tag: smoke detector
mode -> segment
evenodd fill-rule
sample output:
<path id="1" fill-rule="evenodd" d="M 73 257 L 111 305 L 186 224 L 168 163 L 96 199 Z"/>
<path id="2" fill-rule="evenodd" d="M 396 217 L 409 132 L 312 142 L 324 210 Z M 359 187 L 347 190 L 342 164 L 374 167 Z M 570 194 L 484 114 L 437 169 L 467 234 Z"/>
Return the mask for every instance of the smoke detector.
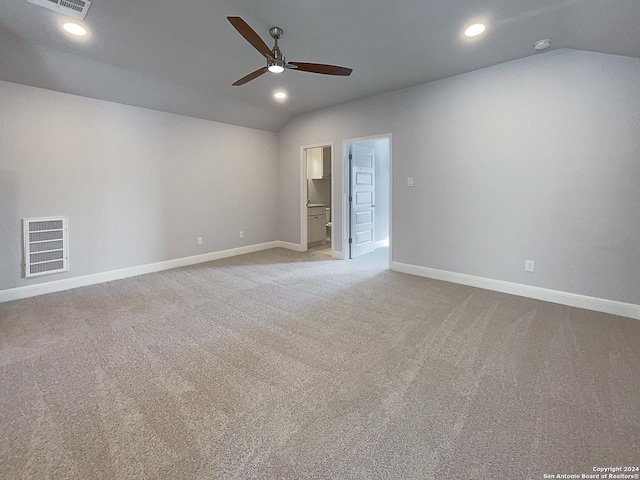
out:
<path id="1" fill-rule="evenodd" d="M 43 7 L 55 12 L 79 19 L 84 20 L 89 8 L 91 5 L 91 1 L 87 0 L 28 0 L 29 3 Z"/>
<path id="2" fill-rule="evenodd" d="M 544 50 L 550 47 L 551 45 L 551 39 L 542 39 L 534 43 L 534 49 L 538 51 Z"/>

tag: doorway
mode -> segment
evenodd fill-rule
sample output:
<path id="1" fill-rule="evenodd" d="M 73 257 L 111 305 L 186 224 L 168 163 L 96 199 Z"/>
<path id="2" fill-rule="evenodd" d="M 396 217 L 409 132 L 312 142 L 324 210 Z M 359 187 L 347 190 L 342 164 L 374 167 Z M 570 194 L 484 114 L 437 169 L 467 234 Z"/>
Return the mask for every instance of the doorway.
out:
<path id="1" fill-rule="evenodd" d="M 332 216 L 334 184 L 334 142 L 326 142 L 301 147 L 301 168 L 300 243 L 300 251 L 307 251 L 311 250 L 315 252 L 333 256 L 334 246 Z"/>
<path id="2" fill-rule="evenodd" d="M 388 267 L 391 262 L 391 238 L 392 226 L 391 203 L 392 173 L 391 134 L 380 136 L 353 139 L 344 141 L 344 176 L 343 235 L 344 255 L 347 259 L 361 258 L 365 261 L 369 259 L 379 262 L 384 261 Z"/>

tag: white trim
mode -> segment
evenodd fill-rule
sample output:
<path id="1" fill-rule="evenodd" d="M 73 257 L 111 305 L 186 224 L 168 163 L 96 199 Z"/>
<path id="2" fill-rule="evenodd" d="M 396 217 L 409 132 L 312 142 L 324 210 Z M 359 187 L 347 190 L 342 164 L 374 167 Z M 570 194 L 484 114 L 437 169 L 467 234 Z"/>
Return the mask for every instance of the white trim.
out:
<path id="1" fill-rule="evenodd" d="M 331 215 L 330 220 L 333 225 L 333 219 L 336 213 L 335 206 L 336 208 L 335 195 L 336 162 L 335 159 L 335 143 L 331 141 L 331 170 L 330 201 Z M 334 233 L 335 229 L 331 228 L 331 250 L 332 258 L 336 258 L 335 242 L 335 237 Z"/>
<path id="2" fill-rule="evenodd" d="M 307 250 L 308 249 L 304 248 L 301 244 L 298 244 L 290 242 L 280 241 L 276 241 L 277 245 L 276 246 L 278 247 L 287 249 L 299 252 L 303 252 Z"/>
<path id="3" fill-rule="evenodd" d="M 539 300 L 627 317 L 640 320 L 640 305 L 633 304 L 559 291 L 521 284 L 464 274 L 397 262 L 392 262 L 390 270 L 460 284 Z"/>
<path id="4" fill-rule="evenodd" d="M 170 269 L 197 264 L 244 254 L 280 247 L 300 251 L 300 246 L 289 242 L 273 241 L 259 244 L 251 245 L 203 254 L 121 269 L 37 284 L 13 288 L 0 291 L 0 303 L 15 300 L 91 285 Z"/>
<path id="5" fill-rule="evenodd" d="M 332 258 L 339 260 L 344 260 L 345 258 L 344 253 L 345 252 L 332 250 Z"/>
<path id="6" fill-rule="evenodd" d="M 394 162 L 393 133 L 387 134 L 389 141 L 389 173 L 389 220 L 388 243 L 388 264 L 390 269 L 393 261 L 393 243 L 392 239 L 393 231 L 393 222 L 394 186 Z"/>
<path id="7" fill-rule="evenodd" d="M 348 259 L 349 254 L 348 233 L 349 226 L 348 221 L 348 191 L 346 190 L 346 186 L 348 179 L 348 147 L 349 145 L 347 140 L 342 140 L 341 162 L 340 167 L 342 172 L 339 196 L 334 197 L 340 199 L 339 205 L 336 201 L 336 207 L 339 206 L 342 217 L 342 259 Z M 335 208 L 332 212 L 332 221 L 334 225 L 336 224 L 335 219 Z M 336 229 L 333 229 L 332 234 L 332 238 L 335 237 Z"/>
<path id="8" fill-rule="evenodd" d="M 307 216 L 306 200 L 308 195 L 307 191 L 308 187 L 307 182 L 307 173 L 308 165 L 307 167 L 306 148 L 309 147 L 301 146 L 300 149 L 301 162 L 300 163 L 301 167 L 300 174 L 300 196 L 299 200 L 300 216 L 300 246 L 308 246 Z"/>

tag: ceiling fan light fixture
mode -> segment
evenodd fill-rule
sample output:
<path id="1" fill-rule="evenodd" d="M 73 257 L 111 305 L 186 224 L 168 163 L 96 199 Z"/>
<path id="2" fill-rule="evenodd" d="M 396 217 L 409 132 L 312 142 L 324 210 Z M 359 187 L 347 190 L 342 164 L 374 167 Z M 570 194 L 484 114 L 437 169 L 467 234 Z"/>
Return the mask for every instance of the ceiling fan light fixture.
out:
<path id="1" fill-rule="evenodd" d="M 281 65 L 276 63 L 273 63 L 268 66 L 268 68 L 269 72 L 274 73 L 280 73 L 284 72 L 285 68 Z"/>
<path id="2" fill-rule="evenodd" d="M 273 50 L 272 55 L 273 53 L 273 58 L 267 58 L 267 67 L 270 72 L 275 73 L 280 73 L 284 72 L 286 64 L 283 56 L 280 50 L 276 44 Z"/>
<path id="3" fill-rule="evenodd" d="M 278 91 L 273 94 L 273 97 L 279 100 L 283 100 L 287 98 L 287 94 L 283 91 Z"/>

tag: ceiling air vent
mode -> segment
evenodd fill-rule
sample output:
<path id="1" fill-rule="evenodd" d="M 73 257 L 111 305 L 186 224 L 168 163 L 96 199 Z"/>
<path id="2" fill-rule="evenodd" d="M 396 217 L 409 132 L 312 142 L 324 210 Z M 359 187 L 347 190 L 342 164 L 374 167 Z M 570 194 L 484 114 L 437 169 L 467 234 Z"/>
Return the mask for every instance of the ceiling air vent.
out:
<path id="1" fill-rule="evenodd" d="M 32 218 L 23 220 L 25 277 L 31 277 L 67 271 L 69 270 L 68 257 L 68 248 L 67 217 L 57 217 L 53 218 Z"/>
<path id="2" fill-rule="evenodd" d="M 65 15 L 80 19 L 84 19 L 91 4 L 91 1 L 87 0 L 28 0 L 28 2 L 48 9 Z"/>

